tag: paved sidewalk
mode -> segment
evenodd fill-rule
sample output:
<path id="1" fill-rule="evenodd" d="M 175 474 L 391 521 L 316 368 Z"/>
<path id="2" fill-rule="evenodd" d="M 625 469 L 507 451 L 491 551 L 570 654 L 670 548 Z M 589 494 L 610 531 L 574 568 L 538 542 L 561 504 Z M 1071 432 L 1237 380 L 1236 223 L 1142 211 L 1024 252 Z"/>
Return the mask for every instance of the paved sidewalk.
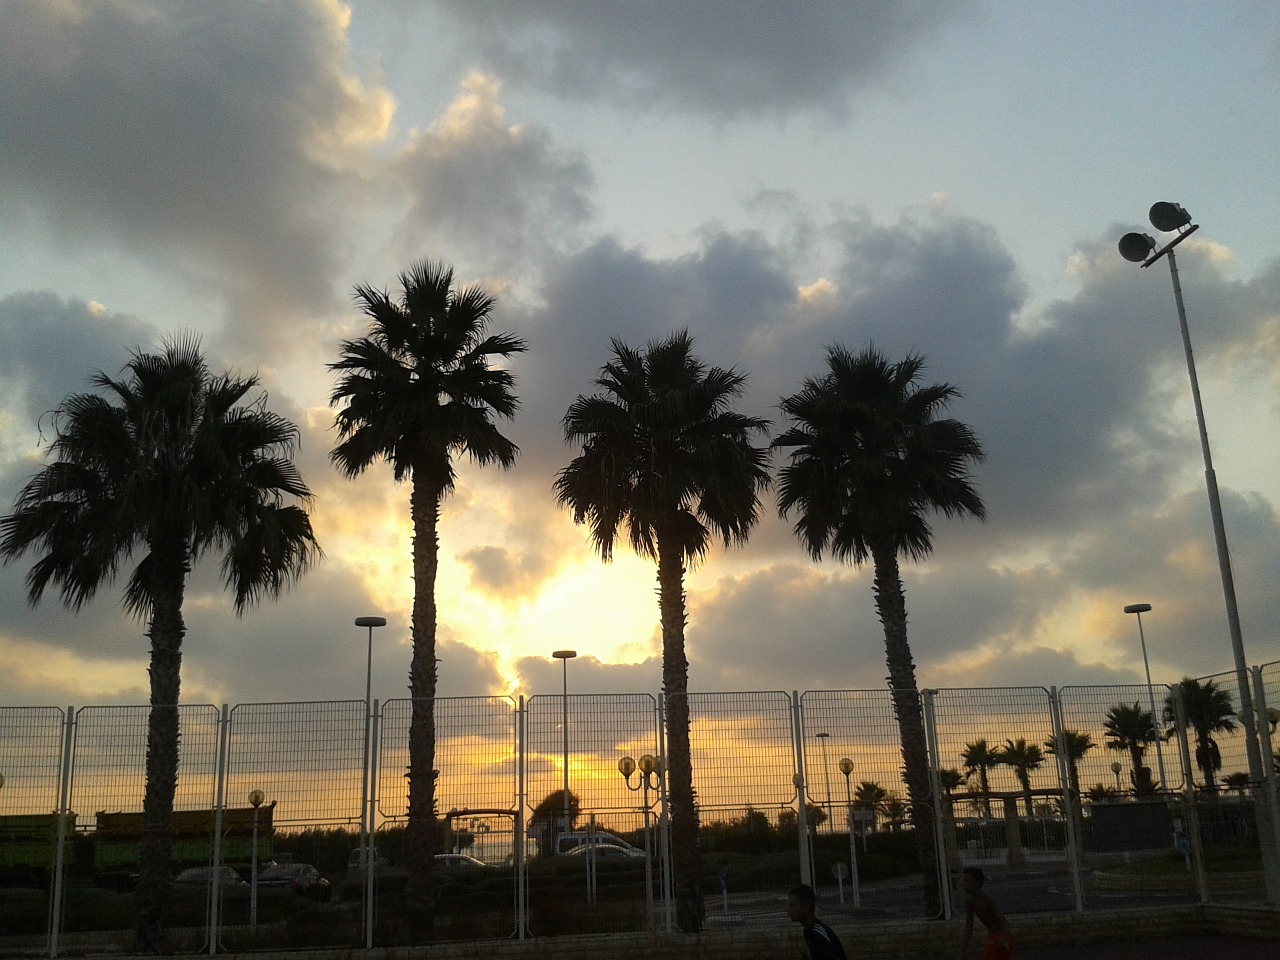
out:
<path id="1" fill-rule="evenodd" d="M 1131 941 L 1115 941 L 1072 946 L 1062 945 L 1035 948 L 1017 949 L 1017 960 L 1280 960 L 1280 939 L 1257 939 L 1214 935 L 1210 936 Z M 976 956 L 977 951 L 971 950 L 971 954 Z"/>

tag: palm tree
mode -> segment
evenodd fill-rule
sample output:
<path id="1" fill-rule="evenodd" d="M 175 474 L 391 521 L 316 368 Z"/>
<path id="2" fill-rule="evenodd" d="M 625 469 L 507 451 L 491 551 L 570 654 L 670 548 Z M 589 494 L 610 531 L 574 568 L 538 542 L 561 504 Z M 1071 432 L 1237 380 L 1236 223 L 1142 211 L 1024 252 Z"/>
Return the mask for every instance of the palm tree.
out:
<path id="1" fill-rule="evenodd" d="M 513 418 L 518 406 L 512 372 L 491 365 L 525 350 L 524 340 L 507 334 L 485 334 L 495 299 L 477 286 L 454 291 L 452 267 L 422 260 L 398 277 L 402 290 L 399 300 L 363 284 L 355 289 L 356 302 L 370 322 L 365 336 L 341 344 L 341 358 L 329 368 L 340 373 L 331 397 L 340 442 L 329 455 L 342 474 L 354 479 L 376 460 L 388 461 L 398 482 L 409 478 L 414 586 L 410 688 L 412 703 L 409 736 L 407 851 L 410 870 L 406 891 L 413 943 L 430 940 L 433 923 L 430 876 L 440 839 L 436 818 L 434 701 L 437 681 L 435 585 L 439 551 L 438 530 L 441 503 L 455 486 L 454 457 L 464 454 L 481 466 L 495 463 L 507 469 L 514 463 L 519 448 L 499 431 L 493 418 Z"/>
<path id="2" fill-rule="evenodd" d="M 773 441 L 774 447 L 791 448 L 790 460 L 780 471 L 778 508 L 782 517 L 797 509 L 796 535 L 816 560 L 829 548 L 836 559 L 861 564 L 870 559 L 874 566 L 873 597 L 884 631 L 889 678 L 900 735 L 904 772 L 922 871 L 927 914 L 936 914 L 941 908 L 937 869 L 928 758 L 922 712 L 908 636 L 905 598 L 898 555 L 919 562 L 932 551 L 932 531 L 925 514 L 985 517 L 985 508 L 968 475 L 969 464 L 982 459 L 982 447 L 971 428 L 953 419 L 935 418 L 958 394 L 951 384 L 922 385 L 917 381 L 925 362 L 918 354 L 892 364 L 872 346 L 855 355 L 836 345 L 826 351 L 827 370 L 821 377 L 805 379 L 800 392 L 781 400 L 780 408 L 792 425 Z"/>
<path id="3" fill-rule="evenodd" d="M 1156 742 L 1158 736 L 1152 714 L 1144 709 L 1135 701 L 1132 705 L 1118 704 L 1110 708 L 1104 721 L 1106 749 L 1129 752 L 1132 770 L 1130 777 L 1136 796 L 1147 796 L 1154 793 L 1155 785 L 1152 780 L 1150 768 L 1144 765 L 1143 760 L 1147 746 Z"/>
<path id="4" fill-rule="evenodd" d="M 1043 765 L 1044 756 L 1039 746 L 1028 742 L 1024 737 L 1016 740 L 1006 739 L 1005 744 L 997 750 L 1000 763 L 1012 767 L 1022 789 L 1027 817 L 1034 816 L 1030 779 L 1030 774 Z"/>
<path id="5" fill-rule="evenodd" d="M 1186 725 L 1194 731 L 1196 764 L 1203 773 L 1206 788 L 1209 793 L 1216 792 L 1216 772 L 1222 768 L 1222 757 L 1214 733 L 1233 733 L 1236 728 L 1234 707 L 1230 694 L 1211 679 L 1202 682 L 1185 676 L 1179 683 Z M 1167 724 L 1176 725 L 1176 713 L 1172 693 L 1164 704 L 1164 718 Z"/>
<path id="6" fill-rule="evenodd" d="M 908 807 L 896 793 L 890 791 L 882 803 L 881 808 L 889 822 L 891 832 L 898 833 L 908 818 Z"/>
<path id="7" fill-rule="evenodd" d="M 1223 778 L 1223 782 L 1228 788 L 1236 790 L 1239 796 L 1243 799 L 1245 787 L 1248 787 L 1250 781 L 1248 772 L 1244 771 L 1229 773 Z"/>
<path id="8" fill-rule="evenodd" d="M 940 785 L 945 796 L 950 797 L 956 789 L 960 787 L 964 781 L 964 776 L 959 770 L 952 768 L 939 768 L 938 772 Z"/>
<path id="9" fill-rule="evenodd" d="M 885 802 L 891 794 L 880 783 L 873 781 L 861 781 L 854 790 L 853 808 L 871 813 L 871 829 L 875 831 L 877 814 L 881 813 Z"/>
<path id="10" fill-rule="evenodd" d="M 594 383 L 600 393 L 575 398 L 562 421 L 566 442 L 582 444 L 582 450 L 554 481 L 558 501 L 571 509 L 575 523 L 588 523 L 593 541 L 604 562 L 610 561 L 620 526 L 625 526 L 629 545 L 639 554 L 656 562 L 663 652 L 663 685 L 667 718 L 672 838 L 677 919 L 680 930 L 693 933 L 702 928 L 701 870 L 689 738 L 684 579 L 686 568 L 704 558 L 713 532 L 727 545 L 744 543 L 759 514 L 759 492 L 767 488 L 766 451 L 751 444 L 751 436 L 766 429 L 767 421 L 735 413 L 729 405 L 744 389 L 745 376 L 734 371 L 707 366 L 692 353 L 693 341 L 687 331 L 678 331 L 639 350 L 613 339 L 613 356 Z"/>
<path id="11" fill-rule="evenodd" d="M 1092 740 L 1091 735 L 1074 729 L 1063 729 L 1063 754 L 1068 770 L 1070 791 L 1073 797 L 1079 799 L 1081 792 L 1079 773 L 1079 763 L 1085 754 L 1097 746 Z M 1043 743 L 1048 754 L 1055 757 L 1059 754 L 1057 736 L 1051 734 Z"/>
<path id="12" fill-rule="evenodd" d="M 56 410 L 50 451 L 56 458 L 22 487 L 12 513 L 0 520 L 0 555 L 7 563 L 32 550 L 40 556 L 27 575 L 28 599 L 35 605 L 51 585 L 59 589 L 63 604 L 78 610 L 138 555 L 124 589 L 124 609 L 146 623 L 150 647 L 150 705 L 143 805 L 144 831 L 139 860 L 137 935 L 139 952 L 164 950 L 162 904 L 166 901 L 171 844 L 170 831 L 179 759 L 180 650 L 186 633 L 183 611 L 186 585 L 194 563 L 207 553 L 220 554 L 223 577 L 238 615 L 265 596 L 275 597 L 320 554 L 304 508 L 311 494 L 290 459 L 298 428 L 265 408 L 265 393 L 242 402 L 258 385 L 257 377 L 213 376 L 195 339 L 169 341 L 159 354 L 135 353 L 118 380 L 97 372 L 90 381 L 100 392 L 69 395 Z"/>
<path id="13" fill-rule="evenodd" d="M 970 776 L 976 773 L 978 777 L 978 786 L 983 797 L 981 801 L 982 815 L 986 818 L 991 818 L 989 773 L 992 768 L 1001 763 L 999 749 L 990 747 L 986 739 L 982 738 L 970 743 L 966 743 L 961 755 L 966 774 Z"/>

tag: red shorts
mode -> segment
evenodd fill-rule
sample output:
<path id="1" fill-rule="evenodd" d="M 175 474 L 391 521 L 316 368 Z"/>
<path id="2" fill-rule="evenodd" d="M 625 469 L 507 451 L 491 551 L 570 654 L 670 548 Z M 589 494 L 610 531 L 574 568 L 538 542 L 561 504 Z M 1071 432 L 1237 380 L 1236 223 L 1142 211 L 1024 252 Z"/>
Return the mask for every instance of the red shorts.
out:
<path id="1" fill-rule="evenodd" d="M 1014 960 L 1012 935 L 1008 933 L 992 933 L 987 937 L 979 960 Z"/>

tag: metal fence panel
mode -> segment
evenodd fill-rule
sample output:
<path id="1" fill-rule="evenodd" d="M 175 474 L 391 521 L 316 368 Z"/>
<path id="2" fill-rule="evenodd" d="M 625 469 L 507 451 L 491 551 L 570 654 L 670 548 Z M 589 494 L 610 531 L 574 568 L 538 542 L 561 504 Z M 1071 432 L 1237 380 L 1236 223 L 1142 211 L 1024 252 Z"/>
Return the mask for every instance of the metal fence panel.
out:
<path id="1" fill-rule="evenodd" d="M 0 899 L 0 930 L 27 937 L 32 947 L 50 935 L 54 875 L 58 849 L 61 772 L 66 715 L 62 709 L 50 707 L 0 707 L 0 744 L 4 744 L 0 767 L 0 868 L 0 879 L 5 887 L 28 892 L 26 897 L 11 896 Z"/>

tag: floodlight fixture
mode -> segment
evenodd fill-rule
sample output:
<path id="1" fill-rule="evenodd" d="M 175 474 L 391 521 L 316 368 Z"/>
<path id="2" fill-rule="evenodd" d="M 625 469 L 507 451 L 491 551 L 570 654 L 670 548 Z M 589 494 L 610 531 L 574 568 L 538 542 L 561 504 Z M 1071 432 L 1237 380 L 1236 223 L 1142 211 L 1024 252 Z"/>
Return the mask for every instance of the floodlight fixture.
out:
<path id="1" fill-rule="evenodd" d="M 1156 246 L 1156 241 L 1149 235 L 1136 232 L 1131 232 L 1124 235 L 1118 243 L 1119 252 L 1123 258 L 1131 262 L 1142 263 L 1147 259 Z"/>
<path id="2" fill-rule="evenodd" d="M 1170 202 L 1157 202 L 1150 208 L 1149 215 L 1150 223 L 1158 230 L 1165 232 L 1173 232 L 1181 229 L 1191 223 L 1191 216 L 1181 205 Z"/>

